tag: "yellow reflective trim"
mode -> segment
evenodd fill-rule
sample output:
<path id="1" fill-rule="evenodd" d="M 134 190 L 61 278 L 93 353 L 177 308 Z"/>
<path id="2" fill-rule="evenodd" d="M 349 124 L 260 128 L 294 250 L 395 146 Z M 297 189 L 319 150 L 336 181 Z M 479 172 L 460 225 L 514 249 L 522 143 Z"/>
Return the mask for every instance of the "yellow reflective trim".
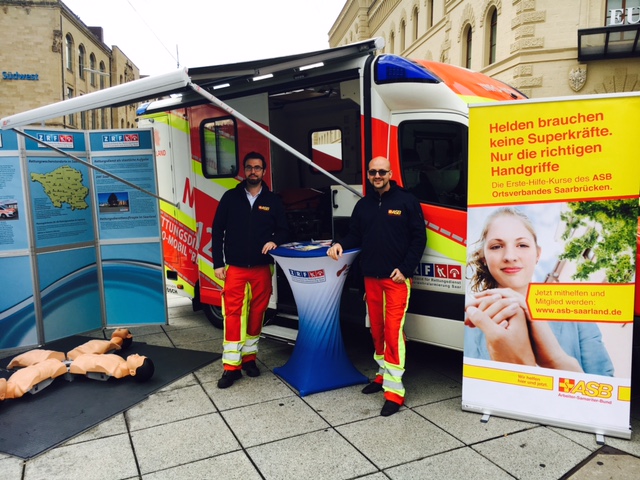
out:
<path id="1" fill-rule="evenodd" d="M 250 304 L 252 297 L 252 291 L 250 283 L 246 282 L 245 286 L 241 316 L 241 326 L 240 330 L 241 336 L 241 341 L 243 344 L 243 349 L 246 341 L 247 333 L 248 320 Z"/>
<path id="2" fill-rule="evenodd" d="M 163 201 L 160 201 L 160 206 L 161 210 L 169 216 L 175 219 L 181 223 L 185 225 L 191 229 L 195 232 L 197 232 L 197 223 L 195 218 L 190 216 L 187 212 L 183 212 L 183 211 Z"/>
<path id="3" fill-rule="evenodd" d="M 147 119 L 153 119 L 155 123 L 160 123 L 168 125 L 177 130 L 188 135 L 189 133 L 189 122 L 185 119 L 179 116 L 165 113 L 159 113 L 153 114 L 144 115 L 140 118 Z"/>
<path id="4" fill-rule="evenodd" d="M 466 261 L 467 250 L 466 247 L 443 235 L 430 229 L 427 229 L 427 243 L 428 247 L 445 257 L 465 265 Z"/>
<path id="5" fill-rule="evenodd" d="M 499 101 L 500 100 L 489 98 L 472 95 L 459 95 L 459 96 L 463 101 L 469 105 L 469 104 L 480 103 L 494 103 Z"/>
<path id="6" fill-rule="evenodd" d="M 228 190 L 235 188 L 241 181 L 236 178 L 231 178 L 227 177 L 223 178 L 205 178 L 202 170 L 202 166 L 201 162 L 192 159 L 192 169 L 196 176 L 201 177 L 207 181 L 213 182 Z"/>
<path id="7" fill-rule="evenodd" d="M 188 294 L 191 298 L 195 298 L 195 288 L 189 284 L 189 283 L 182 279 L 178 275 L 178 280 L 167 280 L 167 282 L 170 282 L 169 285 L 178 284 L 183 286 L 181 290 Z M 174 271 L 165 265 L 164 268 L 165 274 L 165 278 L 167 278 L 167 271 Z"/>
<path id="8" fill-rule="evenodd" d="M 224 286 L 224 282 L 216 277 L 214 269 L 211 263 L 200 255 L 198 257 L 198 266 L 200 274 L 204 275 L 213 282 L 220 286 L 221 288 Z"/>

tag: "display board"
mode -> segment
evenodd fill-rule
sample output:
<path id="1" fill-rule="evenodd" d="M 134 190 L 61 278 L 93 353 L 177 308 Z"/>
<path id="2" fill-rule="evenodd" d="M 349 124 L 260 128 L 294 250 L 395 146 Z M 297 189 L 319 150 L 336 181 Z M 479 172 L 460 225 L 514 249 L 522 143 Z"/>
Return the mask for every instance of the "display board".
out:
<path id="1" fill-rule="evenodd" d="M 165 323 L 167 318 L 162 269 L 162 252 L 157 194 L 157 183 L 151 130 L 89 132 L 45 129 L 26 129 L 24 136 L 14 131 L 2 132 L 0 152 L 0 266 L 11 280 L 11 295 L 0 301 L 0 349 L 34 345 L 107 326 Z"/>

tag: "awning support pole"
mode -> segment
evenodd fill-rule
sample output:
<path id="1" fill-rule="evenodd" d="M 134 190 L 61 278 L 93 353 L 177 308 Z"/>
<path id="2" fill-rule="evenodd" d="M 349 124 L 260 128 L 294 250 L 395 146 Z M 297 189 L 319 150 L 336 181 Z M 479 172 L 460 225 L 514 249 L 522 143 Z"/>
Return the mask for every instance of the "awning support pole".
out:
<path id="1" fill-rule="evenodd" d="M 47 143 L 21 130 L 13 128 L 13 131 L 59 153 L 103 174 L 106 175 L 135 189 L 153 197 L 176 207 L 180 205 L 178 204 L 167 200 L 147 190 L 105 170 L 81 159 L 73 155 Z"/>

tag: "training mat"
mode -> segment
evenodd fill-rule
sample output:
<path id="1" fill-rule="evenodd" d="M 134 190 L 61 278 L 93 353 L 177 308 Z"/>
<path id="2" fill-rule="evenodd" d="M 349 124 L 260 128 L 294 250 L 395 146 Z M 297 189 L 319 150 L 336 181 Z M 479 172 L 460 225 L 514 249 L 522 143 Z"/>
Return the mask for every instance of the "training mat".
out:
<path id="1" fill-rule="evenodd" d="M 124 357 L 136 353 L 147 357 L 152 360 L 155 370 L 152 378 L 145 382 L 137 383 L 132 376 L 119 379 L 111 378 L 106 381 L 92 380 L 76 374 L 71 382 L 65 380 L 64 376 L 56 378 L 53 383 L 35 394 L 27 393 L 20 398 L 0 401 L 0 452 L 26 459 L 32 458 L 56 446 L 146 399 L 151 394 L 186 375 L 220 358 L 220 354 L 207 352 L 157 346 L 136 342 L 134 337 L 133 345 L 119 353 Z M 77 346 L 95 338 L 73 336 L 46 344 L 42 349 L 66 352 Z M 13 372 L 6 371 L 6 367 L 14 355 L 0 360 L 0 377 L 8 379 Z"/>

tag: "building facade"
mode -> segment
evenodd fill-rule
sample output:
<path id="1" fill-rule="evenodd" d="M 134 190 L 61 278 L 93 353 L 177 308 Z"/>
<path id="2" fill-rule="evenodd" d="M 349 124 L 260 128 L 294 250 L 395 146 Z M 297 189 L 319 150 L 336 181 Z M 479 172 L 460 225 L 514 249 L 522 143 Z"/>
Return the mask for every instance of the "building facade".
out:
<path id="1" fill-rule="evenodd" d="M 110 48 L 103 42 L 102 28 L 86 26 L 61 0 L 0 0 L 0 61 L 2 76 L 0 83 L 0 117 L 6 116 L 78 96 L 134 80 L 140 77 L 138 68 L 117 46 Z M 136 126 L 135 106 L 94 110 L 47 121 L 45 126 L 77 129 L 131 128 Z"/>
<path id="2" fill-rule="evenodd" d="M 330 46 L 338 46 L 373 37 L 383 37 L 386 45 L 384 51 L 412 58 L 434 60 L 469 68 L 501 80 L 518 89 L 531 98 L 536 98 L 584 94 L 640 91 L 640 43 L 637 38 L 640 27 L 640 0 L 348 0 L 329 33 Z"/>

